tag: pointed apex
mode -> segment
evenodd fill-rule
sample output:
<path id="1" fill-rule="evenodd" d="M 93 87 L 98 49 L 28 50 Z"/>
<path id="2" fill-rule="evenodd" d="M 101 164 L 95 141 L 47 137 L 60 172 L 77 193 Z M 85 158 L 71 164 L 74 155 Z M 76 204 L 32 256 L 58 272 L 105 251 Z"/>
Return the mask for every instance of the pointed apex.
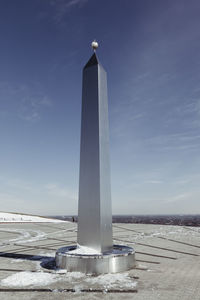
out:
<path id="1" fill-rule="evenodd" d="M 98 43 L 95 39 L 91 44 L 92 49 L 93 47 L 94 53 L 98 47 Z"/>
<path id="2" fill-rule="evenodd" d="M 95 52 L 91 57 L 87 63 L 84 67 L 84 69 L 85 69 L 92 66 L 100 64 L 99 63 Z"/>

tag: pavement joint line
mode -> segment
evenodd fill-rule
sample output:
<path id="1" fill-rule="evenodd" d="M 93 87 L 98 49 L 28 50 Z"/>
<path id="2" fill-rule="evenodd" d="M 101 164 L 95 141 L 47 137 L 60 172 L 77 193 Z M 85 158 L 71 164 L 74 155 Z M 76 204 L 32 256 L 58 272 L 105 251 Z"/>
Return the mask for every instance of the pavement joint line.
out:
<path id="1" fill-rule="evenodd" d="M 18 252 L 25 251 L 29 251 L 37 249 L 53 250 L 55 249 L 53 248 L 54 249 L 50 248 L 51 246 L 50 245 L 47 247 L 39 246 L 41 247 L 37 246 L 39 247 L 33 246 L 28 247 L 30 248 L 27 247 L 23 249 L 24 248 L 20 249 L 17 249 Z M 15 250 L 14 254 L 16 252 L 17 253 Z M 10 253 L 12 253 L 11 251 Z"/>
<path id="2" fill-rule="evenodd" d="M 60 231 L 55 231 L 57 232 L 52 232 L 45 234 L 45 236 L 49 236 L 51 234 L 56 234 L 62 232 Z M 19 234 L 20 236 L 20 233 L 18 232 L 13 232 L 15 231 L 11 232 L 8 233 L 10 233 Z M 68 231 L 69 232 L 70 231 L 75 232 L 71 230 L 65 230 L 63 231 Z M 44 240 L 49 239 L 47 238 L 43 238 L 45 239 L 41 239 Z M 71 237 L 75 237 L 74 234 L 73 236 L 69 236 Z M 7 233 L 6 229 L 5 231 L 2 232 L 6 232 Z M 52 239 L 56 239 L 54 238 L 49 238 Z M 27 243 L 29 243 L 28 240 Z M 3 242 L 2 246 L 4 244 Z M 60 240 L 63 241 L 65 240 Z"/>
<path id="3" fill-rule="evenodd" d="M 124 235 L 126 234 L 120 235 L 115 235 L 115 232 L 113 236 L 115 237 L 116 236 L 118 238 L 137 238 L 137 235 L 135 234 L 131 234 L 131 236 L 129 235 Z"/>
<path id="4" fill-rule="evenodd" d="M 142 243 L 135 243 L 135 244 L 143 246 L 145 246 L 153 248 L 162 250 L 167 251 L 169 251 L 182 254 L 194 256 L 200 256 L 197 254 L 192 253 L 176 250 L 167 248 L 156 246 L 146 244 Z"/>
<path id="5" fill-rule="evenodd" d="M 55 289 L 45 288 L 41 289 L 37 288 L 33 288 L 31 289 L 0 289 L 0 292 L 43 292 L 62 293 L 77 293 L 77 290 L 72 288 L 64 289 Z M 139 291 L 136 289 L 125 289 L 127 290 L 119 289 L 94 289 L 91 288 L 87 289 L 83 289 L 78 292 L 81 293 L 105 293 L 103 294 L 110 293 L 136 293 Z"/>
<path id="6" fill-rule="evenodd" d="M 13 231 L 14 232 L 5 230 L 0 230 L 0 232 L 8 233 L 12 234 L 16 234 L 20 235 L 21 233 Z"/>
<path id="7" fill-rule="evenodd" d="M 76 244 L 76 241 L 64 241 L 66 242 L 55 243 L 51 244 L 53 243 L 47 244 L 41 244 L 41 246 L 39 245 L 29 245 L 26 247 L 30 247 L 34 248 L 39 247 L 39 248 L 47 246 L 48 247 L 54 246 L 52 247 L 57 246 L 59 247 L 63 245 L 64 248 L 64 243 L 67 244 L 65 243 L 70 244 Z"/>
<path id="8" fill-rule="evenodd" d="M 34 250 L 37 248 L 28 248 L 30 249 L 24 248 L 26 249 L 17 249 L 17 251 L 9 252 L 6 253 L 12 253 L 10 254 L 14 253 L 19 254 L 17 253 L 25 252 L 29 252 Z M 52 251 L 50 250 L 54 251 L 54 249 L 50 248 L 41 247 L 36 249 L 38 249 L 38 250 L 42 249 L 43 250 L 47 250 Z"/>
<path id="9" fill-rule="evenodd" d="M 142 233 L 140 232 L 129 228 L 121 227 L 123 226 L 112 225 L 117 228 L 124 229 L 125 231 L 129 231 L 138 233 Z"/>
<path id="10" fill-rule="evenodd" d="M 60 233 L 63 232 L 61 233 L 66 232 L 76 232 L 77 228 L 78 227 L 73 227 L 69 229 L 63 229 L 56 227 L 50 227 L 52 228 L 56 228 L 61 230 L 57 231 L 46 233 L 46 236 L 50 236 L 48 235 Z M 38 225 L 37 223 L 36 225 Z"/>
<path id="11" fill-rule="evenodd" d="M 45 238 L 47 239 L 42 239 L 34 241 L 30 241 L 30 242 L 27 241 L 26 243 L 35 243 L 40 242 L 41 244 L 41 241 L 54 240 L 55 240 L 66 243 L 72 243 L 70 242 L 74 243 L 74 241 L 65 240 L 61 240 L 52 238 Z M 8 243 L 4 243 L 0 244 L 0 245 L 9 246 L 21 246 L 26 247 L 22 244 L 16 243 L 12 243 L 6 242 Z M 61 243 L 53 243 L 55 244 L 49 243 L 51 244 L 44 244 L 47 245 L 58 245 Z M 30 247 L 32 246 L 30 245 L 26 246 L 28 245 L 25 246 Z M 37 245 L 32 245 L 35 246 L 39 246 Z"/>
<path id="12" fill-rule="evenodd" d="M 16 249 L 10 249 L 5 251 L 1 251 L 0 253 L 0 257 L 2 253 L 15 253 L 17 251 L 24 251 L 28 248 L 26 247 L 27 248 L 23 247 L 23 249 L 21 246 Z M 14 245 L 10 245 L 8 246 L 12 246 Z"/>
<path id="13" fill-rule="evenodd" d="M 45 223 L 46 224 L 41 223 L 37 224 L 39 223 L 32 223 L 35 225 L 39 225 L 45 227 L 47 227 L 55 229 L 55 228 L 58 229 L 63 230 L 67 230 L 65 228 L 61 228 L 56 226 L 50 226 Z M 66 224 L 68 224 L 67 222 Z"/>
<path id="14" fill-rule="evenodd" d="M 31 249 L 27 249 L 28 247 L 21 248 L 23 247 L 16 249 L 8 250 L 1 252 L 0 251 L 0 256 L 2 256 L 2 253 L 9 253 L 7 254 L 11 253 L 10 254 L 14 253 L 18 253 L 22 251 L 29 251 L 37 249 L 47 250 L 51 250 L 53 251 L 58 249 L 54 249 L 46 247 L 36 247 L 38 248 L 30 246 L 29 248 Z"/>
<path id="15" fill-rule="evenodd" d="M 185 229 L 191 231 L 193 231 L 200 234 L 200 231 L 199 230 L 195 230 L 189 226 L 188 227 L 184 226 L 182 227 Z M 198 228 L 197 226 L 196 228 Z"/>
<path id="16" fill-rule="evenodd" d="M 13 244 L 16 246 L 20 246 L 25 248 L 29 248 L 30 247 L 35 248 L 39 247 L 39 248 L 44 246 L 44 247 L 48 246 L 47 247 L 63 245 L 61 244 L 66 243 L 77 243 L 74 241 L 68 241 L 66 240 L 65 242 L 53 243 L 44 244 L 36 245 L 28 245 L 24 246 L 21 244 L 17 244 L 19 243 Z"/>
<path id="17" fill-rule="evenodd" d="M 146 255 L 157 257 L 170 259 L 174 260 L 178 260 L 177 259 L 176 257 L 172 257 L 168 256 L 160 255 L 149 253 L 142 252 L 136 251 L 136 253 Z"/>
<path id="18" fill-rule="evenodd" d="M 28 251 L 32 249 L 39 249 L 54 250 L 54 249 L 47 248 L 53 246 L 53 247 L 56 246 L 62 246 L 63 243 L 59 243 L 40 245 L 42 246 L 34 245 L 26 245 L 26 246 L 21 244 L 15 243 L 10 244 L 12 243 L 9 244 L 5 244 L 8 246 L 17 246 L 18 248 L 19 249 L 14 249 L 13 251 L 13 249 L 5 251 L 8 253 L 12 253 L 18 251 Z M 73 243 L 77 243 L 73 241 L 66 241 L 64 242 L 69 244 Z M 26 249 L 29 248 L 31 249 Z M 64 245 L 63 246 L 64 248 Z M 48 247 L 45 247 L 46 246 Z"/>
<path id="19" fill-rule="evenodd" d="M 140 262 L 149 263 L 156 264 L 160 264 L 160 262 L 152 261 L 142 260 L 136 259 L 136 262 Z"/>
<path id="20" fill-rule="evenodd" d="M 138 267 L 134 267 L 134 271 L 135 270 L 147 271 L 148 269 L 149 268 L 144 268 L 140 267 L 142 268 Z"/>
<path id="21" fill-rule="evenodd" d="M 200 255 L 192 253 L 176 250 L 167 248 L 151 245 L 150 245 L 142 243 L 135 242 L 131 242 L 127 240 L 114 239 L 116 240 L 128 243 L 131 243 L 139 245 L 153 248 L 162 250 L 167 251 L 175 252 L 177 253 L 189 255 L 194 256 L 198 256 Z"/>
<path id="22" fill-rule="evenodd" d="M 48 249 L 48 247 L 40 247 L 36 248 L 30 247 L 28 250 L 27 248 L 23 249 L 18 249 L 15 251 L 11 252 L 11 251 L 7 253 L 15 253 L 28 252 L 38 249 L 36 250 L 41 250 L 39 249 L 44 250 L 55 251 L 58 249 L 56 248 L 51 248 L 51 245 Z"/>
<path id="23" fill-rule="evenodd" d="M 124 230 L 116 230 L 119 228 L 112 228 L 114 229 L 113 232 L 114 233 L 124 233 Z"/>
<path id="24" fill-rule="evenodd" d="M 47 239 L 43 239 L 43 241 L 46 240 L 44 241 L 49 240 L 54 240 L 62 242 L 67 242 L 69 241 L 65 240 L 54 238 L 45 238 Z"/>
<path id="25" fill-rule="evenodd" d="M 45 235 L 45 238 L 51 238 L 50 235 L 55 235 L 59 233 L 60 234 L 62 232 L 62 237 L 64 234 L 68 234 L 70 232 L 75 233 L 75 231 L 65 231 L 67 230 L 63 231 L 60 231 L 49 233 Z M 74 237 L 78 235 L 76 234 L 74 234 L 72 235 L 67 237 Z"/>
<path id="26" fill-rule="evenodd" d="M 57 231 L 47 233 L 46 235 L 48 236 L 52 234 L 56 234 L 64 231 L 67 232 L 74 232 L 72 233 L 76 232 L 76 228 L 72 229 L 65 229 Z"/>
<path id="27" fill-rule="evenodd" d="M 42 241 L 46 241 L 50 240 L 48 241 L 53 240 L 62 242 L 66 243 L 71 241 L 69 239 L 63 240 L 51 238 L 46 238 L 48 239 L 40 240 Z M 70 237 L 65 237 L 68 238 L 74 238 L 74 236 L 68 236 Z M 39 241 L 37 241 L 35 242 L 41 242 Z"/>
<path id="28" fill-rule="evenodd" d="M 200 248 L 200 246 L 188 243 L 180 241 L 167 238 L 163 237 L 158 237 L 156 238 L 164 239 L 165 240 L 174 242 L 179 243 L 185 245 L 192 246 L 193 247 Z"/>
<path id="29" fill-rule="evenodd" d="M 136 251 L 136 253 L 141 253 L 142 254 L 155 256 L 160 257 L 166 258 L 177 259 L 175 258 L 170 257 L 172 256 L 167 256 L 154 254 L 141 252 Z M 115 240 L 122 242 L 124 242 L 128 244 L 134 244 L 134 245 L 139 243 L 131 242 L 126 240 L 114 239 Z M 147 246 L 146 244 L 145 246 Z"/>
<path id="30" fill-rule="evenodd" d="M 11 244 L 8 246 L 13 246 L 17 247 L 15 246 L 19 247 L 16 249 L 12 249 L 4 251 L 2 252 L 5 253 L 16 253 L 18 251 L 24 251 L 31 250 L 27 248 L 37 249 L 38 249 L 38 247 L 36 248 L 36 246 L 26 246 L 18 244 Z M 40 246 L 39 248 L 41 248 Z"/>
<path id="31" fill-rule="evenodd" d="M 192 246 L 195 247 L 200 248 L 200 246 L 192 245 L 193 244 L 186 243 L 179 241 L 174 240 L 163 237 L 154 236 L 154 238 L 158 238 L 167 240 L 179 243 L 186 245 Z M 133 231 L 134 232 L 141 233 L 141 232 L 130 229 L 126 228 L 128 229 L 126 229 L 122 227 L 117 226 L 115 227 L 122 228 L 125 230 Z M 179 252 L 181 253 L 195 256 L 199 256 L 198 254 Z M 127 241 L 129 242 L 129 243 L 138 244 L 140 243 L 134 242 Z M 185 227 L 187 228 L 183 227 L 186 229 L 190 229 L 190 230 L 192 229 Z M 174 250 L 174 252 L 176 252 L 179 250 Z M 149 244 L 149 247 L 153 247 L 155 246 L 150 246 Z M 173 251 L 171 250 L 166 250 L 169 251 Z M 198 231 L 192 230 L 196 232 Z M 124 242 L 128 242 L 126 241 L 124 241 Z M 147 246 L 146 243 L 145 246 Z M 159 248 L 158 246 L 157 248 Z M 160 249 L 162 249 L 161 247 Z"/>
<path id="32" fill-rule="evenodd" d="M 75 238 L 78 236 L 76 235 L 67 235 L 66 238 Z M 60 239 L 53 238 L 52 236 L 52 238 L 48 236 L 48 237 L 41 240 L 47 240 L 49 239 L 50 240 L 53 239 L 58 240 Z M 65 241 L 67 240 L 59 240 L 61 241 Z"/>

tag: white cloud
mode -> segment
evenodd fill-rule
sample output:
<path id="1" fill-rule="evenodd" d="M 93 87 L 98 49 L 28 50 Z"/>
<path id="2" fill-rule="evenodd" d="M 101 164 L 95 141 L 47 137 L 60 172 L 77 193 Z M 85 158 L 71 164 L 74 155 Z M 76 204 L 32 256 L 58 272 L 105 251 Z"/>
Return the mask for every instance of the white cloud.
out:
<path id="1" fill-rule="evenodd" d="M 143 183 L 152 184 L 160 184 L 164 182 L 160 180 L 148 180 Z"/>
<path id="2" fill-rule="evenodd" d="M 80 5 L 81 3 L 81 5 L 87 2 L 89 0 L 70 0 L 72 1 L 68 1 L 65 6 L 67 7 L 65 8 L 69 8 L 76 5 Z"/>
<path id="3" fill-rule="evenodd" d="M 185 193 L 181 194 L 179 194 L 171 197 L 170 199 L 170 197 L 164 201 L 167 203 L 173 202 L 177 202 L 182 201 L 187 199 L 189 200 L 191 196 L 191 194 L 187 193 L 183 194 Z"/>
<path id="4" fill-rule="evenodd" d="M 52 101 L 45 95 L 40 99 L 39 104 L 43 106 L 50 107 L 52 106 Z"/>
<path id="5" fill-rule="evenodd" d="M 63 0 L 54 0 L 50 2 L 51 7 L 52 6 L 55 7 L 55 11 L 56 11 L 54 16 L 53 17 L 54 21 L 58 24 L 61 24 L 65 15 L 73 8 L 79 7 L 77 8 L 80 8 L 81 7 L 89 1 L 87 0 L 67 0 L 69 1 Z"/>
<path id="6" fill-rule="evenodd" d="M 144 143 L 147 146 L 153 147 L 155 149 L 159 151 L 178 150 L 188 151 L 189 150 L 198 150 L 200 145 L 200 135 L 198 134 L 196 135 L 189 132 L 187 133 L 183 133 L 165 134 L 154 136 L 145 140 Z"/>
<path id="7" fill-rule="evenodd" d="M 22 119 L 26 120 L 27 121 L 36 121 L 40 119 L 41 117 L 41 110 L 44 108 L 48 108 L 52 106 L 52 103 L 50 99 L 45 95 L 38 95 L 34 96 L 30 95 L 26 95 L 25 97 L 21 99 L 20 104 L 18 116 Z"/>
<path id="8" fill-rule="evenodd" d="M 29 191 L 34 189 L 33 188 L 31 184 L 23 180 L 15 178 L 16 179 L 3 180 L 5 179 L 0 179 L 1 182 L 10 188 L 19 189 L 25 190 Z"/>
<path id="9" fill-rule="evenodd" d="M 75 200 L 76 198 L 75 192 L 73 192 L 70 190 L 69 189 L 60 187 L 58 184 L 53 183 L 49 183 L 44 186 L 45 190 L 47 190 L 48 194 L 54 196 L 64 198 L 69 198 Z"/>
<path id="10" fill-rule="evenodd" d="M 45 109 L 49 109 L 54 104 L 51 100 L 42 90 L 41 86 L 37 83 L 33 83 L 29 85 L 22 84 L 20 85 L 14 85 L 7 82 L 2 81 L 0 84 L 0 98 L 3 99 L 2 104 L 5 103 L 0 117 L 15 116 L 26 121 L 30 121 L 32 122 L 41 119 L 42 111 Z"/>

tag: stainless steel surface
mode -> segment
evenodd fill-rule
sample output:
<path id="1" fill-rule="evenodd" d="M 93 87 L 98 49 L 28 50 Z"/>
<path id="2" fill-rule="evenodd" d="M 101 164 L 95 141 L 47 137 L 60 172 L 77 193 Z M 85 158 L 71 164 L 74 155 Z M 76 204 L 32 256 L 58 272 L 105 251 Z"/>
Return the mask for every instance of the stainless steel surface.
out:
<path id="1" fill-rule="evenodd" d="M 78 246 L 69 246 L 61 248 L 56 252 L 56 267 L 72 272 L 77 271 L 87 274 L 93 274 L 114 273 L 124 271 L 131 269 L 135 266 L 135 251 L 130 247 L 119 245 L 113 245 L 112 236 L 112 216 L 111 199 L 110 176 L 109 141 L 108 107 L 107 92 L 107 79 L 105 71 L 98 61 L 95 52 L 84 68 L 83 73 L 82 106 L 81 134 L 80 165 L 79 192 L 78 227 L 77 241 L 79 245 L 94 249 L 99 254 L 95 255 L 76 254 L 72 252 Z"/>
<path id="2" fill-rule="evenodd" d="M 119 245 L 114 245 L 112 251 L 109 251 L 104 254 L 98 255 L 84 255 L 69 253 L 77 247 L 75 246 L 71 246 L 60 248 L 56 253 L 56 265 L 58 268 L 65 269 L 70 272 L 76 271 L 85 273 L 86 274 L 93 274 L 114 273 L 126 271 L 132 269 L 135 265 L 135 251 L 130 247 Z"/>
<path id="3" fill-rule="evenodd" d="M 93 54 L 83 71 L 82 107 L 81 136 L 80 165 L 79 192 L 78 227 L 78 244 L 92 248 L 101 253 L 105 252 L 112 249 L 112 216 L 111 201 L 110 178 L 109 147 L 108 103 L 107 102 L 107 83 L 106 72 L 98 62 L 96 54 Z"/>

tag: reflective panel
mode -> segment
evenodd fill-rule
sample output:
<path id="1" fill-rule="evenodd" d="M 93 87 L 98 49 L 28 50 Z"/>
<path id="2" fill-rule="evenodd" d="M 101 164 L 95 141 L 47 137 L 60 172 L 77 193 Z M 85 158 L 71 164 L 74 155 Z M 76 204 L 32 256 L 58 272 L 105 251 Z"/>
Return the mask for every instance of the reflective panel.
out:
<path id="1" fill-rule="evenodd" d="M 81 135 L 80 164 L 79 191 L 78 229 L 78 244 L 92 248 L 101 253 L 105 252 L 112 249 L 112 218 L 111 199 L 110 176 L 109 141 L 108 107 L 107 92 L 107 77 L 105 71 L 98 61 L 94 53 L 84 68 L 83 73 L 82 104 Z"/>

